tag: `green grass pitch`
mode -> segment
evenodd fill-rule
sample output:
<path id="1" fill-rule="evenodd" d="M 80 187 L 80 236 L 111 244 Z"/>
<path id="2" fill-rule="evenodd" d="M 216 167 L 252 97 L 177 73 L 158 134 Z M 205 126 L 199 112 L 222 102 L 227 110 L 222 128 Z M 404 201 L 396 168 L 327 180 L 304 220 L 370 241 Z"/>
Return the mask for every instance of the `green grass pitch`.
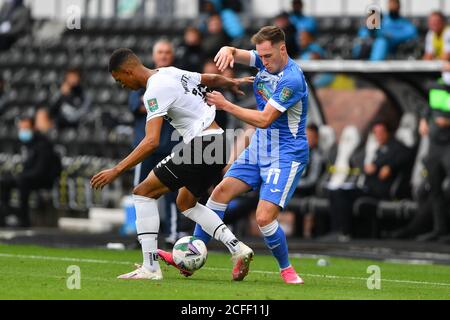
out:
<path id="1" fill-rule="evenodd" d="M 50 248 L 34 246 L 0 245 L 0 299 L 97 299 L 204 300 L 230 300 L 345 299 L 450 299 L 450 265 L 416 265 L 398 264 L 356 259 L 330 258 L 328 266 L 317 266 L 317 259 L 307 258 L 291 258 L 292 263 L 305 280 L 305 285 L 285 285 L 278 274 L 276 262 L 270 255 L 255 254 L 249 274 L 243 282 L 231 282 L 231 263 L 229 254 L 210 252 L 205 266 L 189 278 L 184 278 L 173 268 L 163 266 L 164 281 L 122 280 L 116 279 L 117 275 L 131 271 L 135 262 L 141 262 L 140 250 L 122 251 L 95 249 Z M 380 267 L 381 289 L 368 289 L 368 278 L 372 275 L 366 271 L 371 264 Z M 75 275 L 68 268 L 73 265 L 78 266 L 80 271 L 80 289 L 68 289 L 67 282 L 74 284 L 71 277 Z"/>

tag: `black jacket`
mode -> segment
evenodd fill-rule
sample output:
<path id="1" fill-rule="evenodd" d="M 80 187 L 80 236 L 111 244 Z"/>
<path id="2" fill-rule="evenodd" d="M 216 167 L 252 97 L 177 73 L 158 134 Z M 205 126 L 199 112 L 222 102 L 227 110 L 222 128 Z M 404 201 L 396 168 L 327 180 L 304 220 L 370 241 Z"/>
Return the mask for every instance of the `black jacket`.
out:
<path id="1" fill-rule="evenodd" d="M 373 175 L 366 175 L 365 186 L 367 189 L 368 193 L 378 198 L 385 199 L 390 197 L 390 190 L 393 183 L 396 178 L 401 171 L 406 168 L 408 163 L 411 158 L 411 150 L 394 138 L 391 138 L 385 145 L 381 146 L 377 149 L 373 163 L 376 165 L 377 169 Z M 391 176 L 384 180 L 380 180 L 378 176 L 380 169 L 387 164 L 391 169 Z"/>
<path id="2" fill-rule="evenodd" d="M 58 128 L 77 127 L 84 116 L 88 114 L 91 108 L 92 100 L 89 94 L 87 94 L 81 86 L 73 87 L 69 95 L 64 95 L 60 92 L 55 96 L 50 104 L 49 114 L 56 121 Z"/>
<path id="3" fill-rule="evenodd" d="M 35 131 L 33 138 L 30 142 L 24 144 L 24 149 L 25 157 L 23 165 L 23 170 L 19 177 L 20 179 L 31 180 L 39 180 L 45 184 L 51 186 L 55 180 L 59 175 L 61 171 L 61 161 L 59 155 L 54 151 L 53 144 L 43 135 Z"/>

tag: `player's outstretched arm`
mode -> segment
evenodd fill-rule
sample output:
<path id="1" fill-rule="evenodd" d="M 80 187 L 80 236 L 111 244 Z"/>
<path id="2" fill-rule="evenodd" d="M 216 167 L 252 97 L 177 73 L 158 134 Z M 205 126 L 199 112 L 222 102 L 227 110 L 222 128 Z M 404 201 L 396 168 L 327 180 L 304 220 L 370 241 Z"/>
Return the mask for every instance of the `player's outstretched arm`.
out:
<path id="1" fill-rule="evenodd" d="M 235 62 L 240 64 L 249 65 L 251 60 L 251 55 L 250 51 L 236 48 L 228 46 L 223 46 L 215 56 L 214 61 L 218 69 L 222 72 L 228 67 L 233 68 Z"/>
<path id="2" fill-rule="evenodd" d="M 160 139 L 160 135 L 163 117 L 156 117 L 146 122 L 146 135 L 136 148 L 124 159 L 113 168 L 104 170 L 94 175 L 91 181 L 91 187 L 95 189 L 100 189 L 112 182 L 125 171 L 133 167 L 141 162 L 158 148 Z"/>
<path id="3" fill-rule="evenodd" d="M 241 107 L 230 102 L 219 92 L 215 91 L 207 94 L 207 102 L 211 105 L 215 105 L 217 109 L 223 110 L 233 115 L 239 119 L 249 124 L 259 128 L 265 128 L 269 127 L 271 123 L 277 119 L 282 113 L 274 107 L 271 104 L 267 103 L 263 111 L 247 109 Z"/>
<path id="4" fill-rule="evenodd" d="M 240 90 L 240 86 L 253 83 L 255 77 L 250 77 L 236 78 L 232 79 L 221 75 L 215 74 L 201 74 L 201 83 L 206 86 L 212 88 L 225 88 L 231 91 L 236 94 L 241 95 L 245 95 L 243 91 Z"/>

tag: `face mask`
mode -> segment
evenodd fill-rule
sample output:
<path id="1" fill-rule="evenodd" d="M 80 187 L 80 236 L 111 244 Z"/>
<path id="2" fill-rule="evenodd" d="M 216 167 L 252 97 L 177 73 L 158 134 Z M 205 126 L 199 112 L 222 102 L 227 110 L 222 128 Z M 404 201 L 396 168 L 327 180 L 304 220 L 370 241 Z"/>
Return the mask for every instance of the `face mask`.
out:
<path id="1" fill-rule="evenodd" d="M 33 131 L 28 129 L 21 129 L 23 130 L 19 130 L 18 137 L 21 142 L 26 143 L 32 140 L 33 136 Z"/>
<path id="2" fill-rule="evenodd" d="M 390 11 L 389 14 L 390 17 L 394 19 L 398 19 L 400 16 L 399 12 L 397 11 Z"/>

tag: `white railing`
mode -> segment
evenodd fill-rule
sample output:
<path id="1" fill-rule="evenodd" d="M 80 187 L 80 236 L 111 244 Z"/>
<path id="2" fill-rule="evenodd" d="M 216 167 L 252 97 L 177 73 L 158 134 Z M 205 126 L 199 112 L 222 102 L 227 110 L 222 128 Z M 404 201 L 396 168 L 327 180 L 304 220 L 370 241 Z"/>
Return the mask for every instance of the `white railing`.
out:
<path id="1" fill-rule="evenodd" d="M 198 17 L 198 0 L 24 0 L 31 9 L 35 18 L 47 18 L 62 19 L 68 15 L 68 8 L 74 5 L 80 8 L 83 16 L 93 16 L 110 17 L 121 14 L 121 10 L 125 16 L 128 10 L 137 4 L 136 15 L 153 16 L 160 16 L 171 15 L 177 17 Z M 387 0 L 303 0 L 305 14 L 315 16 L 364 16 L 366 7 L 371 4 L 378 4 L 385 12 L 387 8 Z M 291 10 L 291 0 L 242 0 L 247 16 L 274 17 L 278 12 Z M 431 11 L 440 10 L 450 17 L 450 0 L 401 0 L 402 6 L 402 13 L 407 16 L 427 16 Z M 0 0 L 1 5 L 6 0 Z"/>
<path id="2" fill-rule="evenodd" d="M 389 61 L 374 62 L 357 60 L 317 60 L 313 61 L 297 60 L 296 61 L 303 71 L 308 72 L 346 72 L 369 73 L 383 73 L 387 72 L 392 73 L 403 72 L 440 72 L 443 67 L 443 61 L 425 61 L 415 60 L 399 61 L 395 60 Z"/>

